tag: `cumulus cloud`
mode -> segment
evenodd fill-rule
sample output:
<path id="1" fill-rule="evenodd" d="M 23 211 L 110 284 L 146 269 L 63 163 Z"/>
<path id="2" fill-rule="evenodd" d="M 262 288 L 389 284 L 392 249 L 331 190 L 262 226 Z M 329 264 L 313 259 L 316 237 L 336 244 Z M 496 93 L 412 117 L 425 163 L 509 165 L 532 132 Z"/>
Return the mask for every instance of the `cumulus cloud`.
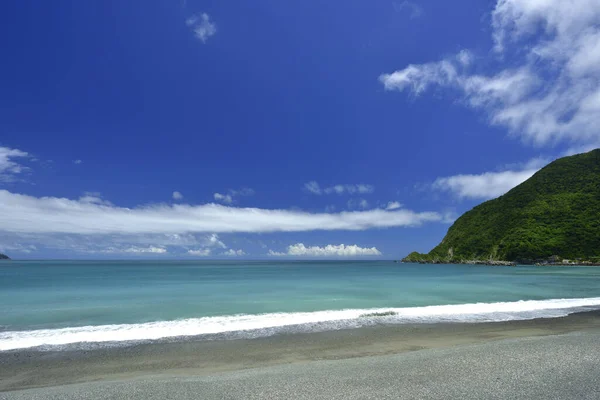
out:
<path id="1" fill-rule="evenodd" d="M 438 178 L 433 184 L 433 188 L 438 190 L 450 192 L 460 198 L 487 199 L 495 198 L 504 194 L 516 186 L 533 176 L 539 169 L 526 169 L 519 171 L 514 171 L 488 172 L 480 174 L 469 174 Z"/>
<path id="2" fill-rule="evenodd" d="M 508 164 L 498 171 L 487 172 L 479 174 L 463 174 L 436 179 L 432 185 L 433 189 L 452 193 L 459 198 L 484 199 L 491 199 L 502 195 L 531 177 L 544 166 L 553 160 L 545 157 L 537 157 L 521 163 Z"/>
<path id="3" fill-rule="evenodd" d="M 0 252 L 6 253 L 11 252 L 24 253 L 28 254 L 34 252 L 38 250 L 36 246 L 31 244 L 25 244 L 14 242 L 7 242 L 9 243 L 0 242 Z"/>
<path id="4" fill-rule="evenodd" d="M 199 234 L 187 233 L 183 234 L 173 233 L 162 234 L 146 233 L 132 235 L 124 234 L 113 234 L 95 239 L 103 239 L 115 243 L 120 243 L 151 244 L 160 246 L 187 247 L 201 246 L 202 247 L 209 247 L 226 248 L 227 246 L 223 243 L 218 235 L 214 233 L 210 234 Z"/>
<path id="5" fill-rule="evenodd" d="M 356 245 L 346 245 L 342 244 L 338 245 L 327 245 L 323 247 L 315 246 L 307 247 L 302 243 L 298 243 L 293 245 L 288 246 L 287 251 L 283 252 L 276 252 L 269 249 L 268 256 L 285 256 L 308 257 L 349 257 L 372 256 L 381 256 L 382 254 L 376 247 L 367 248 L 363 248 Z"/>
<path id="6" fill-rule="evenodd" d="M 136 234 L 124 233 L 88 235 L 59 233 L 33 233 L 9 232 L 0 230 L 0 251 L 4 250 L 12 252 L 26 252 L 43 251 L 48 249 L 85 254 L 134 253 L 126 249 L 163 248 L 170 254 L 176 255 L 185 253 L 190 249 L 223 249 L 228 248 L 217 234 L 165 234 L 143 233 Z"/>
<path id="7" fill-rule="evenodd" d="M 416 212 L 404 209 L 396 211 L 376 210 L 334 213 L 312 213 L 294 210 L 247 208 L 230 207 L 216 204 L 193 205 L 181 204 L 161 204 L 141 206 L 132 208 L 120 207 L 111 204 L 53 197 L 38 197 L 13 193 L 6 190 L 0 190 L 0 208 L 1 232 L 47 234 L 45 233 L 90 235 L 99 234 L 182 234 L 198 232 L 222 233 L 227 232 L 293 232 L 323 230 L 364 230 L 374 228 L 409 226 L 416 226 L 426 222 L 441 221 L 442 217 L 437 212 Z"/>
<path id="8" fill-rule="evenodd" d="M 82 160 L 78 159 L 74 160 L 73 159 L 73 163 L 77 165 L 81 164 L 82 162 Z"/>
<path id="9" fill-rule="evenodd" d="M 111 206 L 112 204 L 111 202 L 103 199 L 100 193 L 96 192 L 86 192 L 79 198 L 79 202 L 86 204 L 95 204 Z"/>
<path id="10" fill-rule="evenodd" d="M 190 255 L 195 256 L 199 256 L 206 257 L 211 255 L 212 250 L 208 248 L 206 248 L 202 249 L 188 250 L 187 254 Z"/>
<path id="11" fill-rule="evenodd" d="M 20 159 L 25 159 L 30 157 L 28 153 L 20 150 L 6 147 L 0 147 L 0 182 L 13 182 L 18 175 L 29 169 L 17 161 Z"/>
<path id="12" fill-rule="evenodd" d="M 244 196 L 251 196 L 255 194 L 254 190 L 250 188 L 243 188 L 239 190 L 231 190 L 233 189 L 228 190 L 226 194 L 218 193 L 213 193 L 214 200 L 226 204 L 232 204 L 235 197 Z"/>
<path id="13" fill-rule="evenodd" d="M 247 254 L 243 251 L 244 250 L 238 249 L 239 250 L 230 249 L 222 253 L 221 254 L 221 255 L 234 257 L 239 256 L 243 256 Z"/>
<path id="14" fill-rule="evenodd" d="M 327 194 L 333 193 L 340 194 L 346 193 L 351 194 L 357 193 L 364 194 L 371 193 L 374 191 L 374 187 L 371 185 L 363 184 L 351 185 L 345 184 L 347 185 L 336 185 L 332 187 L 324 189 L 324 192 Z"/>
<path id="15" fill-rule="evenodd" d="M 491 15 L 492 38 L 495 44 L 492 59 L 484 60 L 485 65 L 493 65 L 494 71 L 487 74 L 475 74 L 471 69 L 475 59 L 470 52 L 463 52 L 437 62 L 408 66 L 392 73 L 380 75 L 380 80 L 387 90 L 409 91 L 419 96 L 433 86 L 449 87 L 458 91 L 468 106 L 483 110 L 487 113 L 492 124 L 504 126 L 516 135 L 521 135 L 524 140 L 535 145 L 551 145 L 561 141 L 575 146 L 600 145 L 600 72 L 600 8 L 597 0 L 498 0 Z"/>
<path id="16" fill-rule="evenodd" d="M 205 13 L 200 14 L 192 16 L 186 20 L 186 25 L 191 28 L 194 33 L 195 37 L 204 43 L 208 40 L 208 38 L 216 34 L 217 30 L 216 24 L 211 21 L 209 15 Z"/>
<path id="17" fill-rule="evenodd" d="M 167 253 L 167 249 L 160 247 L 155 246 L 143 247 L 137 247 L 134 246 L 130 247 L 110 247 L 96 252 L 100 253 L 115 254 L 119 253 L 138 254 L 163 254 Z"/>
<path id="18" fill-rule="evenodd" d="M 366 209 L 370 206 L 369 205 L 368 201 L 365 199 L 350 199 L 347 203 L 348 208 L 351 209 Z"/>
<path id="19" fill-rule="evenodd" d="M 217 234 L 213 233 L 200 239 L 195 242 L 198 247 L 188 250 L 187 253 L 189 255 L 198 256 L 202 256 L 206 257 L 211 255 L 214 249 L 220 248 L 225 249 L 227 248 L 226 244 L 222 242 Z"/>
<path id="20" fill-rule="evenodd" d="M 172 194 L 172 198 L 177 201 L 184 199 L 182 193 L 178 192 L 179 191 L 174 191 Z"/>
<path id="21" fill-rule="evenodd" d="M 391 201 L 393 202 L 389 202 L 385 208 L 387 210 L 394 210 L 398 209 L 402 207 L 402 204 L 396 201 Z"/>
<path id="22" fill-rule="evenodd" d="M 231 195 L 224 194 L 218 193 L 214 193 L 214 195 L 213 196 L 216 201 L 221 202 L 226 204 L 230 204 L 233 203 L 233 199 Z"/>
<path id="23" fill-rule="evenodd" d="M 253 189 L 249 188 L 241 188 L 243 189 L 235 190 L 231 190 L 228 192 L 234 196 L 252 196 L 256 193 L 255 192 Z"/>
<path id="24" fill-rule="evenodd" d="M 322 191 L 319 184 L 315 181 L 309 181 L 311 182 L 308 182 L 304 185 L 304 189 L 310 193 L 316 194 L 318 195 L 322 194 Z"/>
<path id="25" fill-rule="evenodd" d="M 227 248 L 227 246 L 220 240 L 218 235 L 214 233 L 205 238 L 204 245 L 208 247 L 212 247 Z"/>
<path id="26" fill-rule="evenodd" d="M 423 14 L 423 10 L 420 6 L 415 3 L 406 0 L 400 3 L 393 3 L 393 8 L 394 6 L 395 11 L 400 12 L 408 11 L 411 19 L 414 19 L 419 17 Z"/>
<path id="27" fill-rule="evenodd" d="M 322 188 L 320 186 L 316 181 L 310 181 L 304 185 L 304 188 L 307 192 L 318 195 L 325 194 L 340 194 L 340 195 L 345 193 L 350 194 L 365 194 L 374 192 L 374 187 L 372 185 L 362 184 L 338 184 L 330 187 Z"/>

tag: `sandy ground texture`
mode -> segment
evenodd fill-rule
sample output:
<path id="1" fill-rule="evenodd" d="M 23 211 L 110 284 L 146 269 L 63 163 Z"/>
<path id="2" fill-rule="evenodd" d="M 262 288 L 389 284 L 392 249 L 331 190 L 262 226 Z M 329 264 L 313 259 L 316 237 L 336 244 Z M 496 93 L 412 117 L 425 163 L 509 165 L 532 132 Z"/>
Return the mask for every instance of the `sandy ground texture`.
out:
<path id="1" fill-rule="evenodd" d="M 600 399 L 600 332 L 580 332 L 561 335 L 522 338 L 389 355 L 338 360 L 315 361 L 268 367 L 196 377 L 150 377 L 111 382 L 86 383 L 52 388 L 42 388 L 0 393 L 0 399 L 12 400 L 39 399 L 142 399 L 146 400 L 189 399 L 443 399 Z"/>
<path id="2" fill-rule="evenodd" d="M 369 357 L 408 354 L 434 354 L 427 351 L 520 338 L 550 337 L 571 333 L 600 334 L 600 312 L 585 312 L 561 318 L 477 324 L 428 324 L 383 326 L 328 332 L 279 335 L 260 339 L 203 341 L 190 338 L 174 343 L 150 343 L 125 347 L 85 351 L 20 351 L 0 352 L 0 392 L 7 392 L 32 388 L 53 387 L 79 383 L 127 381 L 116 385 L 134 385 L 139 379 L 168 380 L 163 382 L 167 387 L 174 378 L 180 379 L 225 376 L 230 372 L 255 371 L 250 373 L 257 373 L 269 367 L 288 368 L 317 365 L 315 362 L 342 360 L 340 365 L 349 365 Z M 592 372 L 600 376 L 600 362 Z M 197 388 L 200 381 L 186 384 Z M 541 354 L 537 357 L 551 357 L 553 353 Z M 591 348 L 590 354 L 598 350 Z M 0 393 L 1 398 L 9 395 Z M 109 390 L 110 384 L 102 390 Z M 371 371 L 364 370 L 366 376 Z"/>

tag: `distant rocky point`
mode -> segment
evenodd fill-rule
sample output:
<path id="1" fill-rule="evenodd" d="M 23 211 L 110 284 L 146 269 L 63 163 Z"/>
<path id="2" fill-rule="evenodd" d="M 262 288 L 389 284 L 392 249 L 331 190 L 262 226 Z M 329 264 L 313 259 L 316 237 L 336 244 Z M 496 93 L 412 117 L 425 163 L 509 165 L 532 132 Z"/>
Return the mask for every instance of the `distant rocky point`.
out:
<path id="1" fill-rule="evenodd" d="M 10 260 L 10 259 L 7 255 L 0 253 L 0 260 Z"/>
<path id="2" fill-rule="evenodd" d="M 440 258 L 436 257 L 429 259 L 426 255 L 414 252 L 409 255 L 401 260 L 401 262 L 406 263 L 435 264 L 457 264 L 480 265 L 505 266 L 514 266 L 518 264 L 514 261 L 492 260 L 466 259 L 459 259 L 444 257 Z"/>

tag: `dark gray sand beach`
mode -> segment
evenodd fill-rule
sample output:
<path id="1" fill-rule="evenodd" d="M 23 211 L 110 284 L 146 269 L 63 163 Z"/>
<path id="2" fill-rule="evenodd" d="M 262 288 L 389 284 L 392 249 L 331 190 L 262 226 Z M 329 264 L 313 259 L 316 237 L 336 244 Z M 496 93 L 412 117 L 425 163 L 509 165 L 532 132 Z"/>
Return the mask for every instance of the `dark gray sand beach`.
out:
<path id="1" fill-rule="evenodd" d="M 588 312 L 561 318 L 491 323 L 382 326 L 341 331 L 273 336 L 268 338 L 206 342 L 190 340 L 176 343 L 144 344 L 129 347 L 87 351 L 61 351 L 53 352 L 19 351 L 0 353 L 0 399 L 332 399 L 366 399 L 407 398 L 439 399 L 446 398 L 475 399 L 600 399 L 600 313 Z"/>

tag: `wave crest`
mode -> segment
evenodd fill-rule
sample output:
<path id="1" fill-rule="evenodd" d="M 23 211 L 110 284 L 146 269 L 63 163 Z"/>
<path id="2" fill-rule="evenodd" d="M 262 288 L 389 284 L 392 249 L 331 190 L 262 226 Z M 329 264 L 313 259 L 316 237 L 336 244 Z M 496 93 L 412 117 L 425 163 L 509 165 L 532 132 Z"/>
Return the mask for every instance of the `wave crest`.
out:
<path id="1" fill-rule="evenodd" d="M 600 298 L 534 300 L 511 302 L 462 304 L 399 308 L 354 309 L 288 313 L 275 313 L 252 315 L 238 315 L 194 318 L 170 321 L 161 321 L 137 324 L 104 325 L 22 331 L 0 332 L 0 351 L 28 348 L 46 349 L 50 347 L 89 343 L 114 343 L 148 341 L 181 337 L 219 334 L 235 338 L 268 336 L 280 332 L 318 331 L 350 328 L 371 325 L 378 323 L 400 324 L 406 323 L 467 322 L 486 322 L 558 317 L 580 311 L 600 309 Z"/>

